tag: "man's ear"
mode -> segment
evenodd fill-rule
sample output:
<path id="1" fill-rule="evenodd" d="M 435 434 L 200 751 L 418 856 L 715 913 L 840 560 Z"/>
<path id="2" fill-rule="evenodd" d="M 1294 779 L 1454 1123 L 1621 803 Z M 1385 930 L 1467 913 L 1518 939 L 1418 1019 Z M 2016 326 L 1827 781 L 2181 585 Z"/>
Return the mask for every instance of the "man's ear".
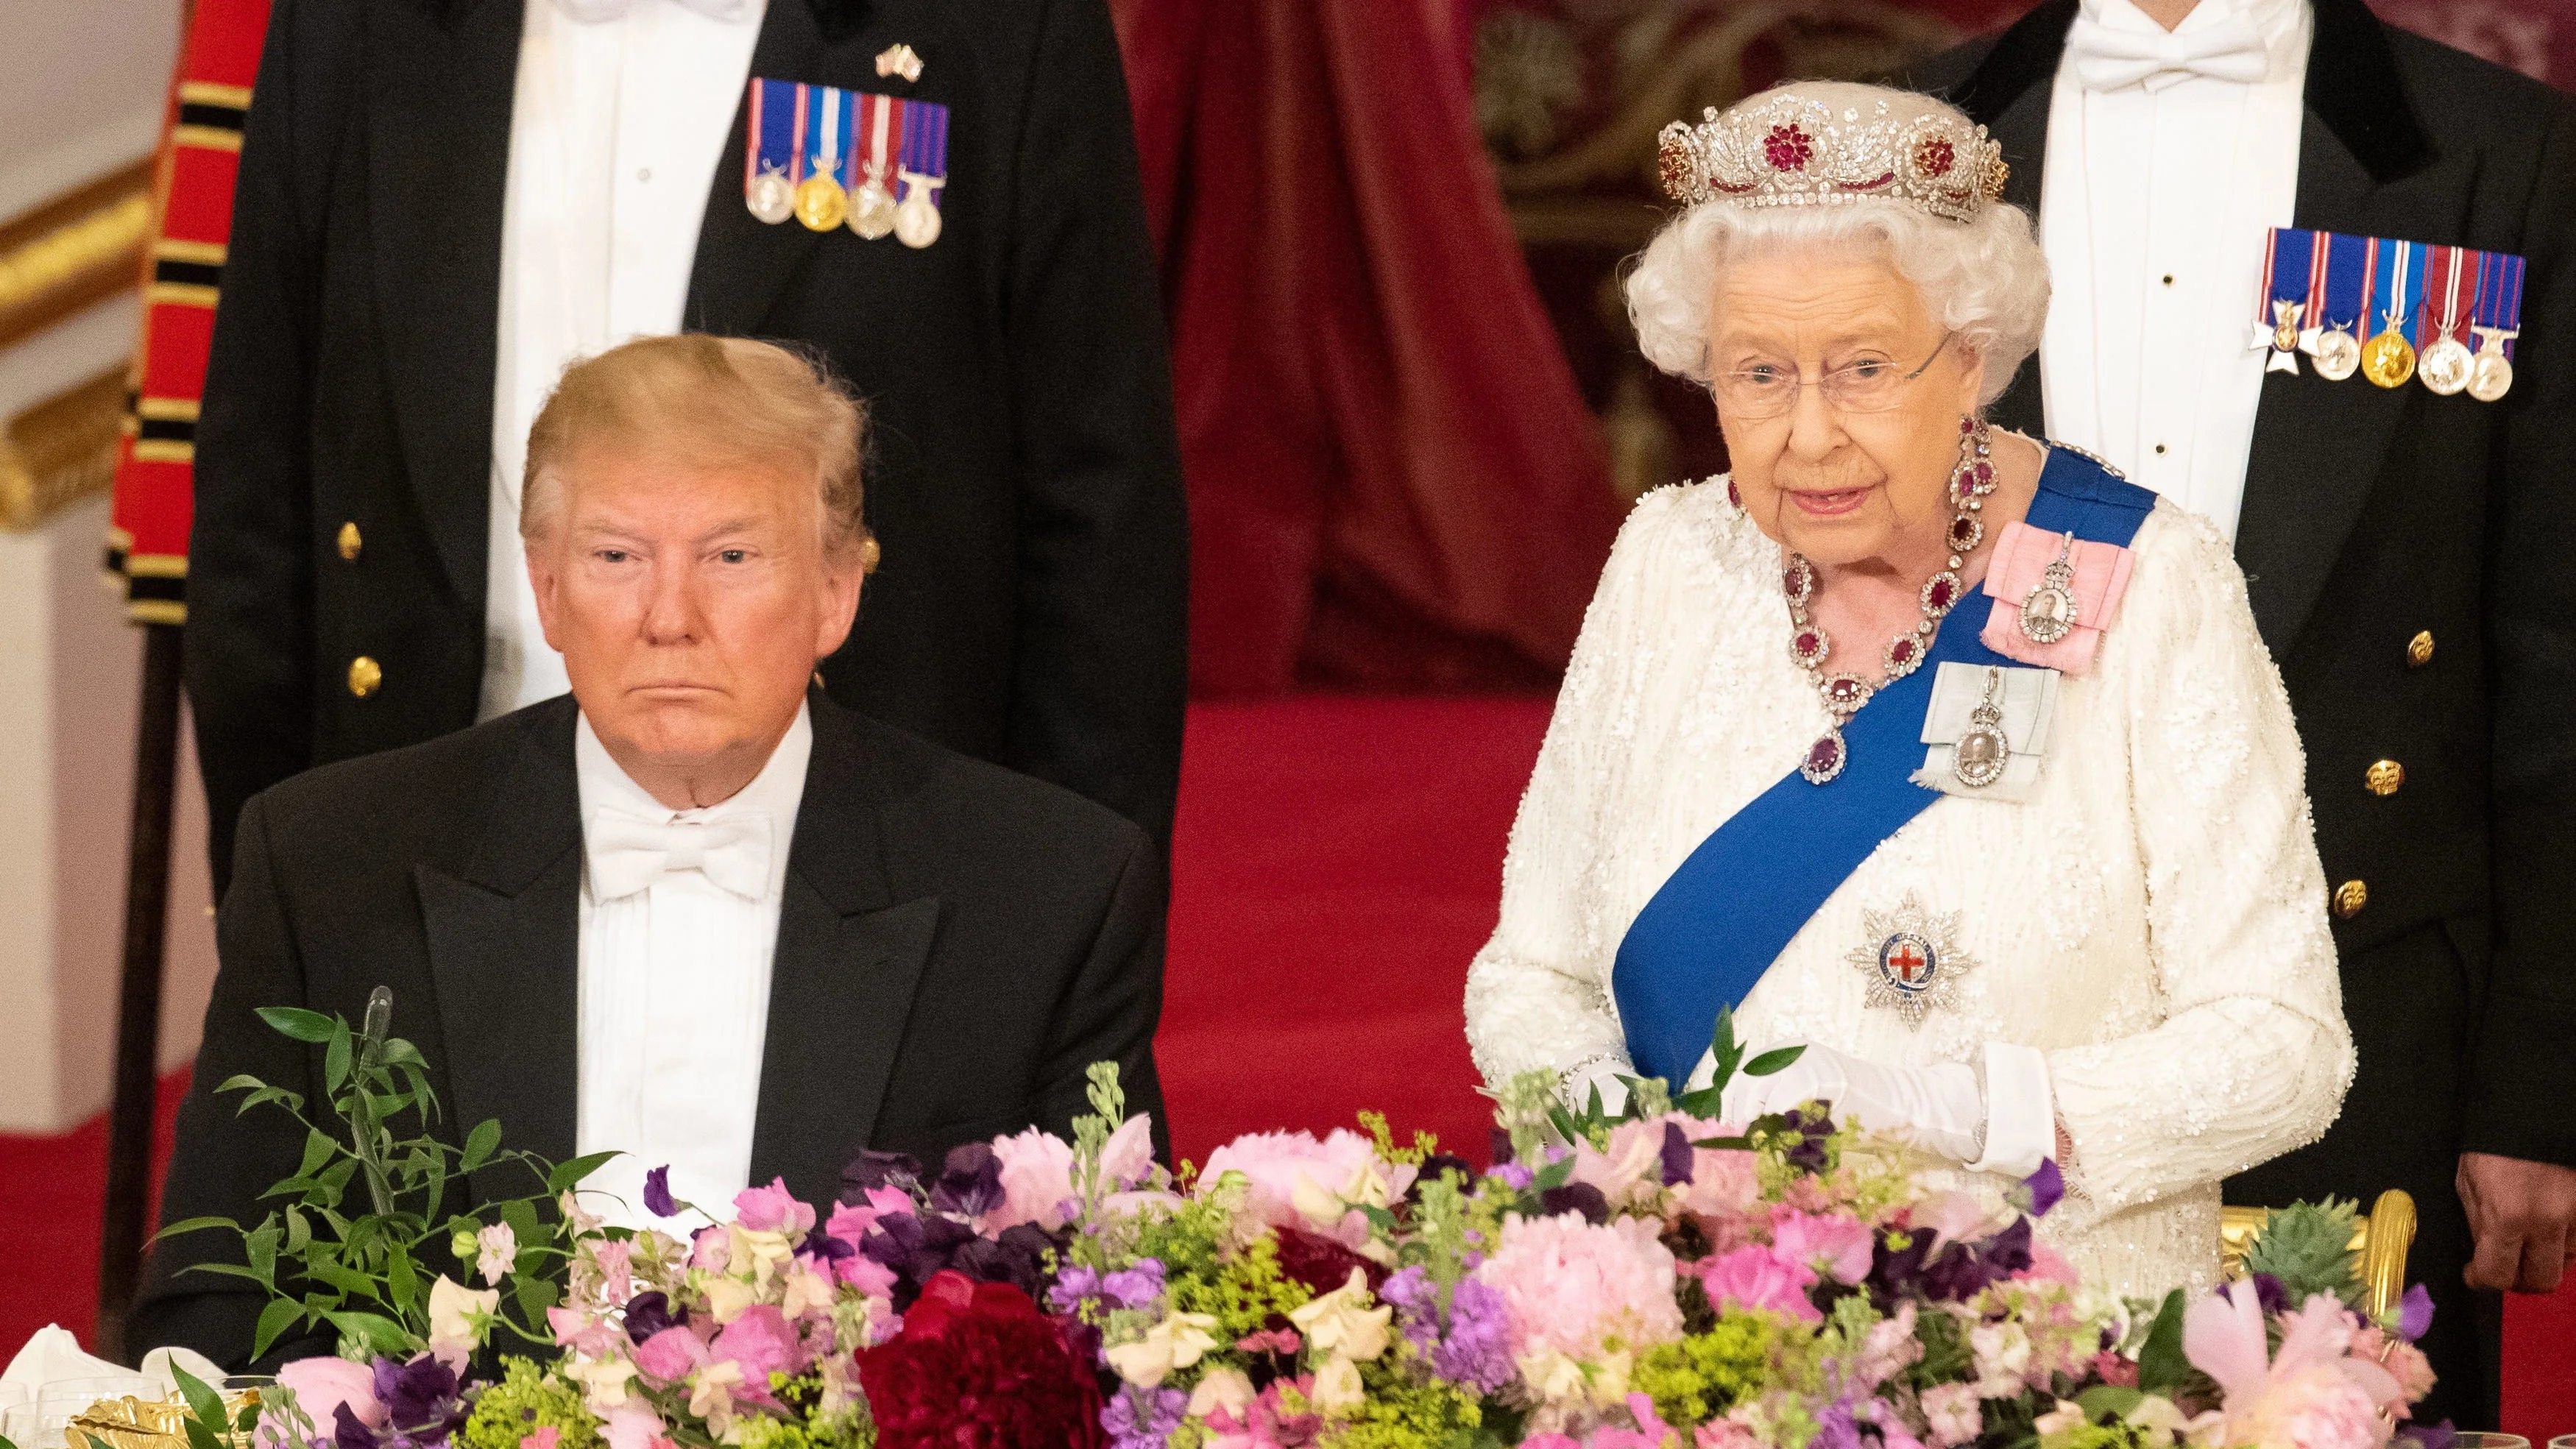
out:
<path id="1" fill-rule="evenodd" d="M 845 562 L 827 555 L 822 580 L 823 597 L 815 645 L 817 661 L 830 657 L 842 647 L 852 630 L 867 570 L 865 564 L 855 554 Z"/>

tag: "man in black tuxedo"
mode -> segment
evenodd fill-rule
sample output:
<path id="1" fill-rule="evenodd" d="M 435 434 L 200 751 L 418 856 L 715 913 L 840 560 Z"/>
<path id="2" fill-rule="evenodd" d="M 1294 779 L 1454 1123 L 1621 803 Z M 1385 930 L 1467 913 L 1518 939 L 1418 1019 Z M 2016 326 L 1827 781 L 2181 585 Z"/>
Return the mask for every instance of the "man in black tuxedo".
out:
<path id="1" fill-rule="evenodd" d="M 219 918 L 220 969 L 166 1187 L 165 1221 L 209 1214 L 256 1222 L 263 1190 L 297 1170 L 304 1130 L 272 1108 L 241 1115 L 211 1088 L 241 1072 L 320 1101 L 321 1056 L 261 1024 L 257 1008 L 290 1004 L 359 1020 L 375 986 L 391 987 L 398 1030 L 425 1054 L 450 1138 L 497 1117 L 509 1143 L 557 1160 L 610 1148 L 630 1153 L 590 1179 L 637 1211 L 645 1169 L 668 1163 L 673 1194 L 711 1207 L 776 1176 L 807 1202 L 826 1202 L 862 1147 L 936 1158 L 949 1147 L 1038 1125 L 1062 1133 L 1083 1110 L 1087 1066 L 1115 1060 L 1136 1110 L 1161 1114 L 1152 1049 L 1161 993 L 1163 873 L 1141 829 L 1075 794 L 947 751 L 839 706 L 807 681 L 850 629 L 871 544 L 860 517 L 857 407 L 781 348 L 686 335 L 630 343 L 569 371 L 532 438 L 526 556 L 548 639 L 566 655 L 574 692 L 433 742 L 319 768 L 255 796 L 242 811 L 236 880 Z M 134 1344 L 184 1343 L 230 1365 L 247 1359 L 262 1298 L 243 1280 L 185 1271 L 231 1245 L 198 1233 L 156 1247 L 128 1332 Z"/>
<path id="2" fill-rule="evenodd" d="M 196 448 L 186 665 L 220 890 L 241 802 L 308 766 L 423 741 L 563 691 L 515 566 L 519 441 L 561 366 L 632 336 L 685 330 L 795 340 L 823 356 L 874 410 L 871 523 L 885 550 L 863 617 L 821 674 L 835 701 L 964 753 L 1062 784 L 1118 810 L 1167 845 L 1177 781 L 1185 672 L 1186 534 L 1163 329 L 1118 50 L 1101 0 L 278 0 L 251 109 Z M 819 160 L 827 97 L 842 160 L 867 156 L 871 129 L 847 119 L 878 96 L 914 104 L 917 133 L 939 117 L 945 152 L 888 156 L 935 225 L 868 237 L 826 211 L 802 221 L 754 216 L 751 80 L 804 85 L 801 173 Z"/>
<path id="3" fill-rule="evenodd" d="M 2042 354 L 1995 409 L 2004 424 L 2085 444 L 2233 532 L 2257 619 L 2280 664 L 2304 739 L 2359 1075 L 2327 1138 L 2230 1181 L 2229 1200 L 2260 1205 L 2406 1188 L 2423 1218 L 2410 1263 L 2440 1307 L 2426 1347 L 2443 1381 L 2426 1413 L 2493 1427 L 2497 1299 L 2467 1288 L 2550 1291 L 2576 1248 L 2576 985 L 2559 940 L 2576 881 L 2576 443 L 2576 105 L 2536 82 L 2381 24 L 2360 0 L 2049 0 L 1999 37 L 1943 56 L 1912 82 L 1945 93 L 2002 142 L 2010 199 L 2037 214 L 2059 288 Z M 2266 234 L 2275 225 L 2516 253 L 2530 265 L 2511 391 L 2497 402 L 2267 368 L 2249 344 Z"/>

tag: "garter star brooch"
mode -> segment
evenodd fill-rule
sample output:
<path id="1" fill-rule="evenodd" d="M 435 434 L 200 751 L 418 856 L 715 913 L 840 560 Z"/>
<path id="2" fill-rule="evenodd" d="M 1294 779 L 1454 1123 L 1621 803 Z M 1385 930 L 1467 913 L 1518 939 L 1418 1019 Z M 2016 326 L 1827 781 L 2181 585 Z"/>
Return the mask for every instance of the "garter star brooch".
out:
<path id="1" fill-rule="evenodd" d="M 1909 1026 L 1919 1028 L 1926 1013 L 1936 1007 L 1954 1007 L 1952 984 L 1956 978 L 1978 964 L 1957 944 L 1959 914 L 1940 915 L 1926 910 L 1911 890 L 1893 912 L 1863 911 L 1863 932 L 1867 942 L 1853 950 L 1846 959 L 1872 976 L 1866 1003 L 1869 1007 L 1891 1006 L 1901 1013 Z"/>

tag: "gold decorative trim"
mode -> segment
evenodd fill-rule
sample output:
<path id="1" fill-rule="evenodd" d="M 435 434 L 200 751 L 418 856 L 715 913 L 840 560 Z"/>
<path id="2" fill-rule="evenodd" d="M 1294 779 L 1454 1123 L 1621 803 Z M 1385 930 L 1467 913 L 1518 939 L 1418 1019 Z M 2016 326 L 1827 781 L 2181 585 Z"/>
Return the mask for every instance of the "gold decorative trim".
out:
<path id="1" fill-rule="evenodd" d="M 2357 1268 L 2364 1287 L 2363 1309 L 2375 1319 L 2396 1311 L 2406 1287 L 2406 1260 L 2417 1229 L 2417 1213 L 2410 1194 L 2391 1188 L 2380 1195 L 2367 1215 L 2360 1218 L 2350 1247 L 2359 1257 Z M 2229 1205 L 2222 1208 L 2220 1240 L 2223 1275 L 2232 1278 L 2242 1277 L 2247 1256 L 2268 1220 L 2270 1209 Z"/>
<path id="2" fill-rule="evenodd" d="M 153 254 L 156 259 L 220 266 L 226 262 L 227 244 L 190 241 L 165 237 L 154 242 Z"/>
<path id="3" fill-rule="evenodd" d="M 164 578 L 184 579 L 188 574 L 186 556 L 128 554 L 122 571 L 129 577 Z"/>
<path id="4" fill-rule="evenodd" d="M 95 493 L 103 493 L 112 486 L 128 384 L 125 366 L 119 365 L 17 414 L 0 431 L 0 528 L 24 532 L 38 528 L 63 507 Z"/>
<path id="5" fill-rule="evenodd" d="M 63 195 L 0 227 L 0 348 L 8 346 L 139 283 L 144 249 L 154 225 L 152 191 L 155 162 L 148 158 Z"/>
<path id="6" fill-rule="evenodd" d="M 201 402 L 194 398 L 170 398 L 145 396 L 137 399 L 136 412 L 138 417 L 145 420 L 195 422 L 200 418 Z"/>
<path id="7" fill-rule="evenodd" d="M 203 81 L 182 82 L 179 91 L 179 99 L 184 104 L 205 104 L 226 106 L 246 111 L 251 102 L 252 92 L 251 87 L 233 86 Z"/>
<path id="8" fill-rule="evenodd" d="M 218 299 L 218 288 L 204 285 L 155 282 L 146 288 L 146 301 L 151 304 L 173 304 L 214 308 Z"/>
<path id="9" fill-rule="evenodd" d="M 201 125 L 181 125 L 173 128 L 171 135 L 174 145 L 233 152 L 239 152 L 244 139 L 240 130 Z"/>
<path id="10" fill-rule="evenodd" d="M 133 456 L 138 462 L 193 464 L 193 442 L 153 439 L 138 439 L 134 445 Z"/>

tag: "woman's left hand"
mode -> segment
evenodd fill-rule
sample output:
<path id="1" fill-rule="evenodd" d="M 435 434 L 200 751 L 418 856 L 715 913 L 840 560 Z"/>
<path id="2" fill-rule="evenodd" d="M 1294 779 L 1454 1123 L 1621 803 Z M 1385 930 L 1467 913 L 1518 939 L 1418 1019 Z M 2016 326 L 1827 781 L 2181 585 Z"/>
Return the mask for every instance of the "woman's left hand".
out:
<path id="1" fill-rule="evenodd" d="M 1924 1148 L 1964 1164 L 1976 1161 L 1983 1151 L 1987 1110 L 1975 1071 L 1964 1063 L 1946 1063 L 1917 1067 L 1880 1065 L 1809 1042 L 1797 1060 L 1777 1073 L 1756 1078 L 1739 1074 L 1730 1081 L 1723 1097 L 1723 1120 L 1740 1125 L 1764 1114 L 1785 1112 L 1813 1099 L 1830 1103 L 1835 1119 L 1857 1118 L 1864 1128 L 1903 1134 Z"/>

